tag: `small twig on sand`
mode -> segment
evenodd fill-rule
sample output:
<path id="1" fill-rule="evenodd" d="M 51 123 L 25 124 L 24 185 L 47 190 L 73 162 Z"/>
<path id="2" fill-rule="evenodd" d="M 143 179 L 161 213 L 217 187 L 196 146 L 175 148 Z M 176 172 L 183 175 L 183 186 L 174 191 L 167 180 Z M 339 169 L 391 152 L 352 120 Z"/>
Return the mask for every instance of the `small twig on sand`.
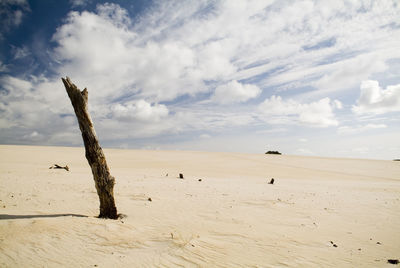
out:
<path id="1" fill-rule="evenodd" d="M 54 166 L 49 167 L 49 169 L 66 169 L 64 170 L 69 171 L 69 168 L 67 164 L 65 167 L 63 167 L 57 164 L 52 165 Z"/>

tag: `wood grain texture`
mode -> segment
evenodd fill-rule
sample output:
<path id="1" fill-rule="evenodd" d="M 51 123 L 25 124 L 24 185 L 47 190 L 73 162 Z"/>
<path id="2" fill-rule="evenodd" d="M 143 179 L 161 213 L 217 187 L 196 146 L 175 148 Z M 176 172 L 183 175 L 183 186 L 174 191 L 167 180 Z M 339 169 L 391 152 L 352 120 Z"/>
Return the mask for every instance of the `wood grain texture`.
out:
<path id="1" fill-rule="evenodd" d="M 76 115 L 82 135 L 85 148 L 85 154 L 92 171 L 93 176 L 100 203 L 100 212 L 99 217 L 104 218 L 117 219 L 118 217 L 117 210 L 115 204 L 113 191 L 115 180 L 111 175 L 102 149 L 99 144 L 98 140 L 88 109 L 88 91 L 86 88 L 82 91 L 78 89 L 76 85 L 72 83 L 70 79 L 67 77 L 62 79 L 67 92 L 70 99 Z"/>

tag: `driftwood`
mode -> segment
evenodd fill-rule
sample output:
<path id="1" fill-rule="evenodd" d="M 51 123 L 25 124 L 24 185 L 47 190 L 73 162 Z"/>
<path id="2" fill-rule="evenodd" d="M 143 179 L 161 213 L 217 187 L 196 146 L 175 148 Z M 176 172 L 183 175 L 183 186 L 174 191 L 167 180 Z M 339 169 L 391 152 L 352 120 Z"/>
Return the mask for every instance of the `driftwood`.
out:
<path id="1" fill-rule="evenodd" d="M 65 167 L 63 167 L 57 164 L 52 165 L 54 166 L 49 167 L 49 169 L 66 169 L 64 170 L 69 171 L 69 168 L 67 164 Z"/>
<path id="2" fill-rule="evenodd" d="M 76 115 L 82 135 L 85 148 L 85 154 L 91 168 L 96 188 L 100 203 L 100 212 L 99 217 L 102 218 L 117 219 L 118 217 L 117 210 L 115 204 L 113 191 L 115 180 L 111 175 L 102 149 L 99 144 L 98 140 L 88 109 L 88 92 L 86 88 L 82 91 L 79 90 L 76 85 L 73 84 L 68 77 L 62 79 L 67 92 L 70 99 Z"/>

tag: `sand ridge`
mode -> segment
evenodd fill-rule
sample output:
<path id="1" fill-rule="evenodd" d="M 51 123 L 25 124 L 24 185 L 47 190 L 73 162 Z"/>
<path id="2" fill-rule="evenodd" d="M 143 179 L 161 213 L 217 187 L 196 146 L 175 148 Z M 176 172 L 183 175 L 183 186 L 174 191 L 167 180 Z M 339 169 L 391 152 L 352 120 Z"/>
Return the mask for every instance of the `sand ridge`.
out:
<path id="1" fill-rule="evenodd" d="M 105 149 L 105 154 L 113 175 L 116 179 L 115 196 L 118 210 L 127 216 L 117 221 L 98 219 L 98 200 L 90 170 L 85 158 L 83 148 L 20 146 L 0 145 L 0 267 L 7 267 L 386 267 L 392 267 L 386 259 L 399 259 L 400 245 L 400 163 L 392 161 L 245 154 L 167 151 L 152 151 Z M 53 164 L 68 165 L 71 171 L 49 169 Z M 267 184 L 272 176 L 276 180 L 273 185 Z M 178 179 L 178 173 L 184 173 L 185 179 Z"/>

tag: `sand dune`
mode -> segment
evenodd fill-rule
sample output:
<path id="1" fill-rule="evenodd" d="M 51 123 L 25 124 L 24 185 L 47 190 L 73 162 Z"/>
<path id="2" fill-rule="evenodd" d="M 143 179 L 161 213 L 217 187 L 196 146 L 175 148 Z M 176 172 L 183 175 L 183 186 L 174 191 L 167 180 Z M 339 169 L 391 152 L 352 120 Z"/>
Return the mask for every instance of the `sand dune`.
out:
<path id="1" fill-rule="evenodd" d="M 124 150 L 105 149 L 112 175 L 116 178 L 115 195 L 118 210 L 127 216 L 117 221 L 98 219 L 98 200 L 91 173 L 82 148 L 18 146 L 0 145 L 0 267 L 393 267 L 386 259 L 400 259 L 400 162 L 371 160 L 337 159 L 310 157 L 222 153 Z M 48 168 L 55 163 L 62 165 L 68 164 L 70 172 Z M 186 177 L 182 180 L 177 178 L 180 172 Z M 273 176 L 275 184 L 267 184 Z"/>

